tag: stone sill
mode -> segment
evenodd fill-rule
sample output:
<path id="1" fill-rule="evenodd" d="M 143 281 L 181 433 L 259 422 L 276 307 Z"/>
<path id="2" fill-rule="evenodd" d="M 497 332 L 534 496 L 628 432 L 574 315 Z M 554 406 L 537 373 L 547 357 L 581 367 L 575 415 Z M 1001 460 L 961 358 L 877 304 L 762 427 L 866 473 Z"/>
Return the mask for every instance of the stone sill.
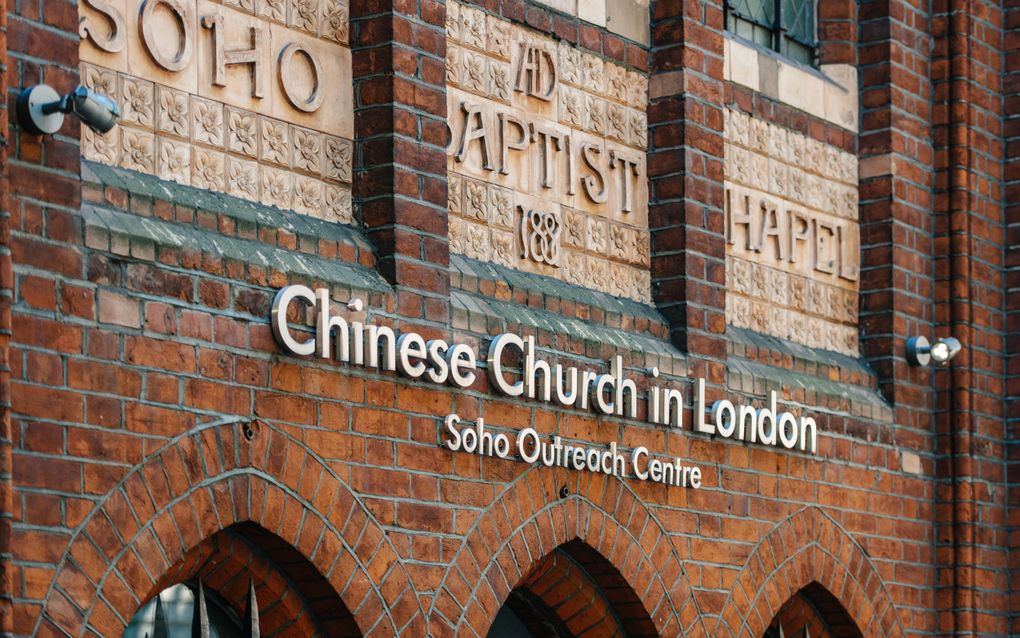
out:
<path id="1" fill-rule="evenodd" d="M 848 414 L 890 423 L 895 419 L 892 408 L 877 389 L 878 380 L 874 371 L 864 360 L 832 351 L 813 348 L 743 328 L 727 325 L 728 367 L 731 374 L 731 384 L 741 384 L 733 389 L 764 395 L 769 390 L 799 388 L 827 399 L 836 398 L 841 399 Z"/>
<path id="2" fill-rule="evenodd" d="M 647 47 L 650 43 L 650 15 L 649 0 L 535 0 L 536 3 L 577 18 Z"/>
<path id="3" fill-rule="evenodd" d="M 393 289 L 375 269 L 371 245 L 356 229 L 344 225 L 308 217 L 219 193 L 168 182 L 157 177 L 82 160 L 83 198 L 81 209 L 86 247 L 127 259 L 172 264 L 171 254 L 198 255 L 213 262 L 233 262 L 243 266 L 240 277 L 272 284 L 317 282 L 328 285 L 342 296 L 345 291 L 364 296 L 370 306 L 387 308 L 395 297 Z M 359 263 L 359 257 L 368 260 L 370 264 Z M 180 221 L 184 215 L 191 221 Z"/>
<path id="4" fill-rule="evenodd" d="M 858 115 L 859 111 L 858 96 L 857 69 L 851 65 L 841 64 L 822 65 L 818 70 L 787 59 L 776 53 L 727 32 L 724 38 L 724 80 L 747 87 L 771 98 L 855 133 L 859 131 Z"/>

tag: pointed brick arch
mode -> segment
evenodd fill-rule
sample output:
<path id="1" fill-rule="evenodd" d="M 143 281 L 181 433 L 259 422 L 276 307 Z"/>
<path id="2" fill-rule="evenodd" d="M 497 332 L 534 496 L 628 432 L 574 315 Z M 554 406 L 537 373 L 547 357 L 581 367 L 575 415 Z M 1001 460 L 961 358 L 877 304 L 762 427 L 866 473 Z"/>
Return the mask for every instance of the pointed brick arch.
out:
<path id="1" fill-rule="evenodd" d="M 472 527 L 450 565 L 433 604 L 430 616 L 434 636 L 476 636 L 484 638 L 496 615 L 512 591 L 555 549 L 573 541 L 580 541 L 612 565 L 639 602 L 660 636 L 703 637 L 707 635 L 681 560 L 664 529 L 623 480 L 606 475 L 533 467 L 507 486 Z M 569 494 L 560 496 L 565 486 Z"/>
<path id="2" fill-rule="evenodd" d="M 809 507 L 799 511 L 780 523 L 761 540 L 745 564 L 728 595 L 713 635 L 719 638 L 759 638 L 787 600 L 804 588 L 813 585 L 822 587 L 838 601 L 865 638 L 903 638 L 904 633 L 893 602 L 876 569 L 862 547 L 839 524 L 817 507 Z"/>
<path id="3" fill-rule="evenodd" d="M 119 636 L 137 608 L 167 584 L 163 576 L 186 559 L 188 552 L 216 533 L 238 523 L 252 523 L 281 538 L 318 570 L 348 607 L 364 636 L 425 635 L 425 621 L 416 592 L 386 534 L 335 472 L 303 444 L 269 425 L 231 422 L 201 426 L 170 441 L 129 472 L 113 491 L 97 506 L 73 536 L 48 593 L 47 604 L 37 622 L 36 634 L 75 637 L 89 635 Z"/>

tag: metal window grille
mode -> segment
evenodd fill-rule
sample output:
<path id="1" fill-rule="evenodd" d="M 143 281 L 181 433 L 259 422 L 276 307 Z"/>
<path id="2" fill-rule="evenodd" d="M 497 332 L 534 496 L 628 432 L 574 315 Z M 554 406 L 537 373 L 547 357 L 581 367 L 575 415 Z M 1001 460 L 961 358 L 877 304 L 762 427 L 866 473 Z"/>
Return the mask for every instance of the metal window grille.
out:
<path id="1" fill-rule="evenodd" d="M 726 29 L 741 37 L 802 63 L 813 66 L 817 64 L 816 53 L 817 48 L 815 0 L 726 0 Z"/>

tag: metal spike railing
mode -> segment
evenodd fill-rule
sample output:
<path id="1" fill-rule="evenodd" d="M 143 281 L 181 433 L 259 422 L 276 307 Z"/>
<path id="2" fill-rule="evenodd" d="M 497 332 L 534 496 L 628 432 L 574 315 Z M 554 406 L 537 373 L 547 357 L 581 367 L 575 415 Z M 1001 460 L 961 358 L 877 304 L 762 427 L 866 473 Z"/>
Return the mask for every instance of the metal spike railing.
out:
<path id="1" fill-rule="evenodd" d="M 203 582 L 199 580 L 192 614 L 191 633 L 191 638 L 211 638 L 212 631 L 208 611 L 208 604 Z M 257 599 L 253 580 L 250 579 L 248 595 L 246 601 L 242 632 L 245 638 L 260 638 L 259 613 Z M 170 628 L 166 615 L 161 594 L 156 596 L 154 621 L 152 634 L 146 633 L 144 638 L 170 638 Z"/>
<path id="2" fill-rule="evenodd" d="M 247 602 L 243 628 L 245 638 L 260 638 L 260 626 L 258 604 L 255 591 L 254 583 L 251 579 L 249 582 L 249 594 Z"/>

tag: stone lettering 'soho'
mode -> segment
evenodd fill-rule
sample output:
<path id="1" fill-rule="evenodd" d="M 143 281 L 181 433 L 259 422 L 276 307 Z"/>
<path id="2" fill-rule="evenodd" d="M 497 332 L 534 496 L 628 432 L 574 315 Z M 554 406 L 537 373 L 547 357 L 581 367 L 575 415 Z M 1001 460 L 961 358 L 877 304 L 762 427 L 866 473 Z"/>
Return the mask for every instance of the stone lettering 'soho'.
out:
<path id="1" fill-rule="evenodd" d="M 142 0 L 137 9 L 138 34 L 150 59 L 162 69 L 174 73 L 182 71 L 191 65 L 198 36 L 193 8 L 180 0 Z M 201 16 L 200 26 L 209 31 L 212 55 L 210 61 L 212 85 L 226 86 L 225 71 L 226 66 L 248 66 L 251 72 L 251 97 L 260 99 L 264 97 L 266 83 L 263 50 L 269 41 L 267 25 L 249 26 L 250 48 L 227 49 L 224 43 L 225 22 L 223 16 L 214 14 Z M 284 96 L 294 108 L 307 113 L 317 111 L 322 105 L 325 96 L 321 84 L 324 77 L 322 64 L 311 50 L 294 41 L 282 43 L 276 56 L 276 73 Z M 120 53 L 126 45 L 127 24 L 121 10 L 105 0 L 84 0 L 85 4 L 104 18 L 108 25 L 106 31 L 87 17 L 80 18 L 79 34 L 106 53 Z M 302 89 L 295 80 L 295 58 L 304 58 L 311 79 L 310 86 Z M 167 12 L 173 19 L 174 29 L 163 28 L 156 12 Z M 172 54 L 165 49 L 169 42 Z"/>

